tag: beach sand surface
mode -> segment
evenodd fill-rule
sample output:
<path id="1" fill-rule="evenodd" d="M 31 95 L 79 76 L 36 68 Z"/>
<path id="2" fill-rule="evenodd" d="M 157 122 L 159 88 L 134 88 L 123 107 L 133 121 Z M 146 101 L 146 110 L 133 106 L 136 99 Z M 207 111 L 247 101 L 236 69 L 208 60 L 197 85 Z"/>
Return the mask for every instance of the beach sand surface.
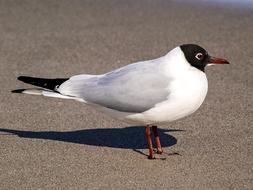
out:
<path id="1" fill-rule="evenodd" d="M 251 8 L 215 4 L 195 3 L 160 0 L 152 1 L 137 0 L 119 1 L 88 0 L 58 1 L 42 0 L 27 1 L 1 0 L 0 5 L 0 134 L 0 190 L 19 189 L 166 189 L 249 189 L 253 189 L 253 95 L 253 29 L 252 25 L 253 13 Z M 211 55 L 228 59 L 232 64 L 206 68 L 206 72 L 209 82 L 209 91 L 205 101 L 199 110 L 192 116 L 158 127 L 165 153 L 157 156 L 157 160 L 148 160 L 145 137 L 145 128 L 138 126 L 132 126 L 110 118 L 79 102 L 28 95 L 13 94 L 9 91 L 17 88 L 32 87 L 16 80 L 16 76 L 23 75 L 54 78 L 67 77 L 82 73 L 101 74 L 133 62 L 160 57 L 176 46 L 187 43 L 196 43 L 208 50 Z"/>

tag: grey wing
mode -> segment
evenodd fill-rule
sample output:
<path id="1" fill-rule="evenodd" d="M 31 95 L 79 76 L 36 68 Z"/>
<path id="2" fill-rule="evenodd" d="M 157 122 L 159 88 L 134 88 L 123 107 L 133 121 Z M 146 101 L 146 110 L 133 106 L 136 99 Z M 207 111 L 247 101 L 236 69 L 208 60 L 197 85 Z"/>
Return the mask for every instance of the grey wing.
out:
<path id="1" fill-rule="evenodd" d="M 163 75 L 159 68 L 159 63 L 154 62 L 150 61 L 142 62 L 129 65 L 124 67 L 102 75 L 78 75 L 71 78 L 60 86 L 59 92 L 65 95 L 73 96 L 84 99 L 85 101 L 93 103 L 112 109 L 124 112 L 129 112 L 136 113 L 143 112 L 151 108 L 156 104 L 165 100 L 166 100 L 169 94 L 167 88 L 169 84 L 167 77 Z"/>

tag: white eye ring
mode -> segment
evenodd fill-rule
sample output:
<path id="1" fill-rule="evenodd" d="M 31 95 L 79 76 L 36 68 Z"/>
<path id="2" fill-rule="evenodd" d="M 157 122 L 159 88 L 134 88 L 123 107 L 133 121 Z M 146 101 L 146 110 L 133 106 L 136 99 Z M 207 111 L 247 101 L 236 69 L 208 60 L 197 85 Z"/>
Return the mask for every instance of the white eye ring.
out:
<path id="1" fill-rule="evenodd" d="M 199 60 L 202 60 L 203 56 L 203 54 L 201 53 L 197 53 L 195 57 Z"/>

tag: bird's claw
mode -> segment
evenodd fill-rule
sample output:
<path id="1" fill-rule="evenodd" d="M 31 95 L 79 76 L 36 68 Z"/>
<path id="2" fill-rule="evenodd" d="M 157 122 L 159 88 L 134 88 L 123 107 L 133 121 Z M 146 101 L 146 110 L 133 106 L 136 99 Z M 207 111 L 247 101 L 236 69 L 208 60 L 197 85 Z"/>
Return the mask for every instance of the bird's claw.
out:
<path id="1" fill-rule="evenodd" d="M 152 160 L 157 159 L 153 156 L 150 156 L 149 154 L 148 159 Z"/>
<path id="2" fill-rule="evenodd" d="M 157 149 L 156 153 L 158 154 L 162 154 L 163 152 L 163 150 Z"/>

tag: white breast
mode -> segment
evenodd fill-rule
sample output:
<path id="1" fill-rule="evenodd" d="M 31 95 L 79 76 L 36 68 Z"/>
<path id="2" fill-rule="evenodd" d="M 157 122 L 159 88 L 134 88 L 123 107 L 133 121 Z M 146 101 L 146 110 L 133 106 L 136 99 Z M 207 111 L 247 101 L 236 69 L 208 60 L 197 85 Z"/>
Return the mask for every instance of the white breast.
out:
<path id="1" fill-rule="evenodd" d="M 167 100 L 157 104 L 151 109 L 139 114 L 128 115 L 126 118 L 127 119 L 137 122 L 141 124 L 155 124 L 164 122 L 168 122 L 182 118 L 193 113 L 200 107 L 204 100 L 206 96 L 208 88 L 208 84 L 207 79 L 205 73 L 191 66 L 187 63 L 185 59 L 178 59 L 178 56 L 173 56 L 173 52 L 168 59 L 169 62 L 174 63 L 172 64 L 166 64 L 164 71 L 168 76 L 170 81 L 168 84 L 168 89 L 169 95 Z M 178 64 L 174 64 L 175 62 Z"/>
<path id="2" fill-rule="evenodd" d="M 144 124 L 155 124 L 159 123 L 168 122 L 182 118 L 191 114 L 199 108 L 203 102 L 207 94 L 208 86 L 206 75 L 202 72 L 197 72 L 197 74 L 194 72 L 190 72 L 185 76 L 178 80 L 173 81 L 170 85 L 170 94 L 167 100 L 158 104 L 153 108 L 145 112 L 138 114 L 128 115 L 127 118 L 133 121 Z"/>

